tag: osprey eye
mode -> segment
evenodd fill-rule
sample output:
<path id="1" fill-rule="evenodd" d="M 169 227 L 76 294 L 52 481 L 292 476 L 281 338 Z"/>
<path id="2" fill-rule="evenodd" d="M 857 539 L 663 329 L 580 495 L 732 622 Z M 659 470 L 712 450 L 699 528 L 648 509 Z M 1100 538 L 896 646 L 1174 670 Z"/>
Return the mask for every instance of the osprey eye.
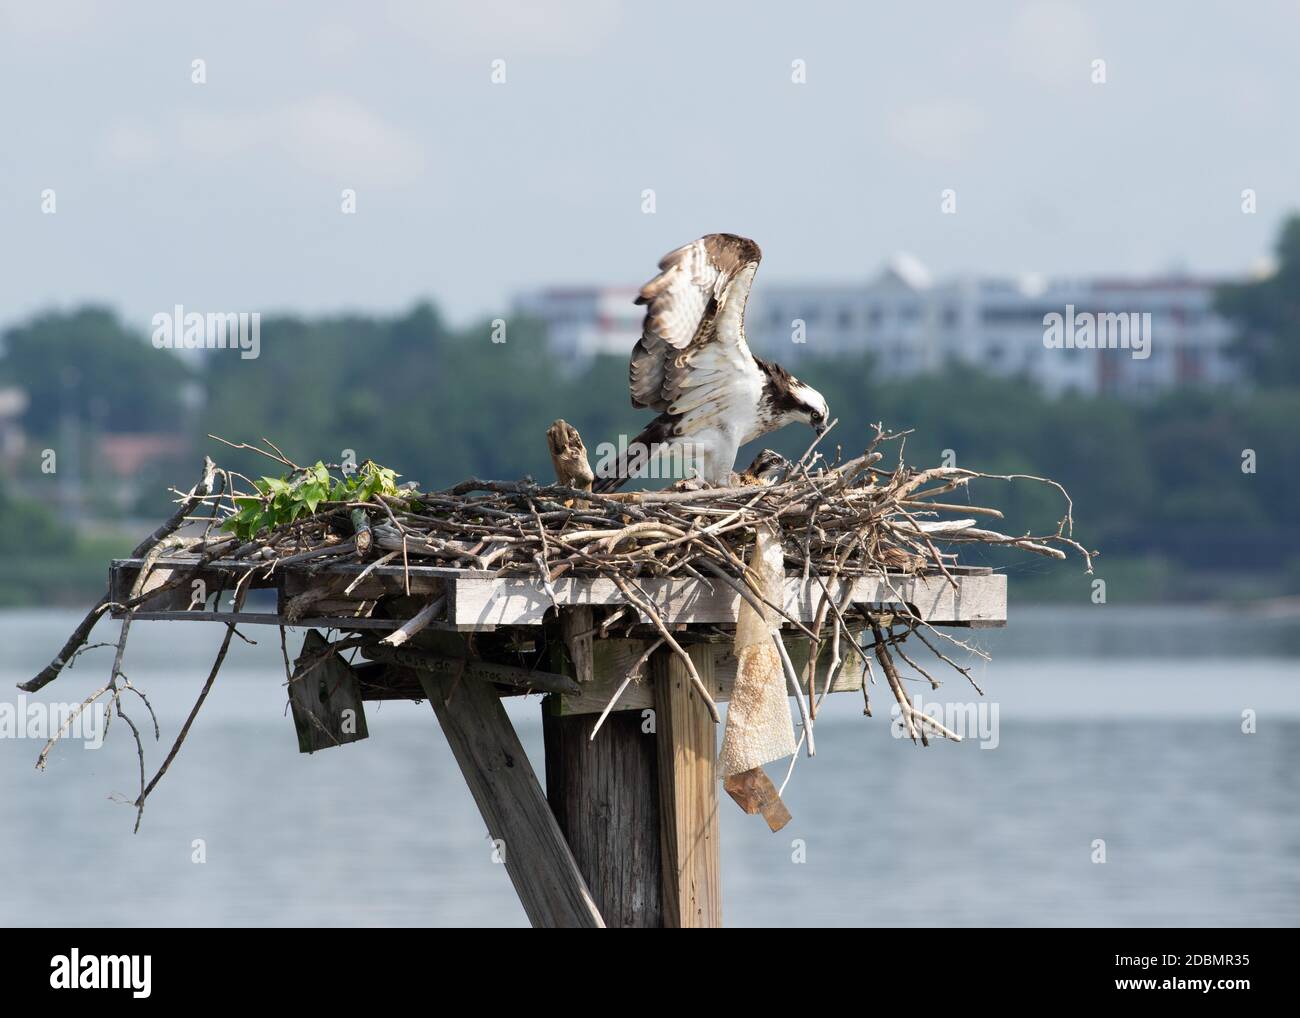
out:
<path id="1" fill-rule="evenodd" d="M 812 411 L 810 419 L 814 424 L 819 423 L 823 420 L 823 416 L 820 412 L 816 411 Z"/>

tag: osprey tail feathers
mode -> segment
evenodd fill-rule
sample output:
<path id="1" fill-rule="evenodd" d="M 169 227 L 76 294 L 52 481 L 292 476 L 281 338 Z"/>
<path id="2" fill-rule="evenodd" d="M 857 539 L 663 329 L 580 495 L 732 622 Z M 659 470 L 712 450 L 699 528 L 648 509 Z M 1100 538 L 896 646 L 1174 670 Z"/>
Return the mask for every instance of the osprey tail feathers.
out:
<path id="1" fill-rule="evenodd" d="M 630 479 L 655 475 L 646 471 L 656 462 L 656 455 L 674 441 L 677 416 L 662 414 L 628 443 L 620 443 L 615 458 L 603 458 L 597 462 L 595 470 L 596 478 L 592 490 L 597 493 L 606 493 L 618 490 Z"/>

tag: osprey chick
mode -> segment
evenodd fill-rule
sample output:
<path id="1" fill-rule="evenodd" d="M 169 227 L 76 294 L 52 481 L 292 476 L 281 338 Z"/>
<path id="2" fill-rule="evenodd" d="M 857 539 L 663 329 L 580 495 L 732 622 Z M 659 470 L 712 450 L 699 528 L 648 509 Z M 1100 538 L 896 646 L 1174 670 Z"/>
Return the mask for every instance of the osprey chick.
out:
<path id="1" fill-rule="evenodd" d="M 647 305 L 642 336 L 632 352 L 629 375 L 632 406 L 661 412 L 593 486 L 598 493 L 616 490 L 628 479 L 630 460 L 680 454 L 690 473 L 710 485 L 729 486 L 739 447 L 787 424 L 802 420 L 820 433 L 826 429 L 829 409 L 823 396 L 778 365 L 754 356 L 747 345 L 743 323 L 745 304 L 762 254 L 756 242 L 733 234 L 709 234 L 668 254 L 659 262 L 660 273 L 643 287 L 635 303 Z"/>
<path id="2" fill-rule="evenodd" d="M 756 454 L 748 468 L 736 476 L 739 484 L 752 486 L 761 485 L 765 486 L 774 484 L 782 471 L 788 468 L 790 464 L 784 456 L 766 447 Z"/>

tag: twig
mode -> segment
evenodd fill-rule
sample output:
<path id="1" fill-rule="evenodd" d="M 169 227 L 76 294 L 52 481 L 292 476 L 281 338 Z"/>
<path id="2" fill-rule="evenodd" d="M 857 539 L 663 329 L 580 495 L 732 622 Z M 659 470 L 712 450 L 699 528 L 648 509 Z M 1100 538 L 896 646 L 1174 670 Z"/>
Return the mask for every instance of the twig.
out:
<path id="1" fill-rule="evenodd" d="M 813 735 L 813 722 L 809 712 L 809 708 L 799 684 L 797 675 L 784 644 L 780 631 L 775 631 L 772 635 L 777 647 L 778 653 L 781 660 L 788 684 L 796 701 L 801 717 L 803 728 L 807 735 L 808 753 L 809 757 L 815 756 L 815 745 Z"/>
<path id="2" fill-rule="evenodd" d="M 156 774 L 143 789 L 134 804 L 137 809 L 135 831 L 138 832 L 146 800 L 165 774 L 178 753 L 213 685 L 223 663 L 235 631 L 235 624 L 228 623 L 226 632 L 207 678 L 176 739 Z M 242 596 L 235 610 L 242 606 Z"/>
<path id="3" fill-rule="evenodd" d="M 689 655 L 672 635 L 658 613 L 650 603 L 648 598 L 642 600 L 633 593 L 626 580 L 616 574 L 612 578 L 628 601 L 650 618 L 667 644 L 683 663 L 694 687 L 701 697 L 714 724 L 720 723 L 720 715 L 716 704 L 707 688 L 700 677 L 694 663 Z"/>
<path id="4" fill-rule="evenodd" d="M 639 677 L 642 668 L 653 652 L 665 643 L 664 638 L 660 637 L 648 646 L 633 665 L 614 693 L 610 698 L 595 724 L 588 740 L 592 742 L 607 717 L 630 683 Z"/>
<path id="5" fill-rule="evenodd" d="M 381 644 L 392 647 L 400 647 L 416 634 L 428 626 L 442 609 L 446 601 L 445 595 L 440 595 L 430 600 L 419 612 L 382 640 Z"/>

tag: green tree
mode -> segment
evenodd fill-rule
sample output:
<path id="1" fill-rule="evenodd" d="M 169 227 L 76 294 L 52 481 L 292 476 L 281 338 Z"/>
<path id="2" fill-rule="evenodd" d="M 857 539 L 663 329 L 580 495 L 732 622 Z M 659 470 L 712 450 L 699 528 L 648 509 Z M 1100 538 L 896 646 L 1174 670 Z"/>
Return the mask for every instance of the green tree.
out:
<path id="1" fill-rule="evenodd" d="M 1275 250 L 1277 269 L 1270 277 L 1246 283 L 1225 285 L 1216 294 L 1215 309 L 1237 328 L 1235 350 L 1251 377 L 1263 387 L 1300 385 L 1300 215 L 1293 214 L 1283 224 Z"/>
<path id="2" fill-rule="evenodd" d="M 36 556 L 64 552 L 72 545 L 75 536 L 67 527 L 60 523 L 50 508 L 38 502 L 16 496 L 6 486 L 4 479 L 0 477 L 0 555 L 8 560 L 22 556 Z"/>
<path id="3" fill-rule="evenodd" d="M 0 378 L 25 390 L 30 400 L 22 424 L 33 434 L 48 435 L 56 431 L 61 414 L 67 413 L 99 428 L 119 432 L 174 431 L 186 425 L 182 417 L 182 389 L 192 372 L 172 351 L 154 349 L 143 335 L 129 331 L 111 310 L 86 306 L 74 311 L 44 313 L 4 332 L 0 339 Z"/>

